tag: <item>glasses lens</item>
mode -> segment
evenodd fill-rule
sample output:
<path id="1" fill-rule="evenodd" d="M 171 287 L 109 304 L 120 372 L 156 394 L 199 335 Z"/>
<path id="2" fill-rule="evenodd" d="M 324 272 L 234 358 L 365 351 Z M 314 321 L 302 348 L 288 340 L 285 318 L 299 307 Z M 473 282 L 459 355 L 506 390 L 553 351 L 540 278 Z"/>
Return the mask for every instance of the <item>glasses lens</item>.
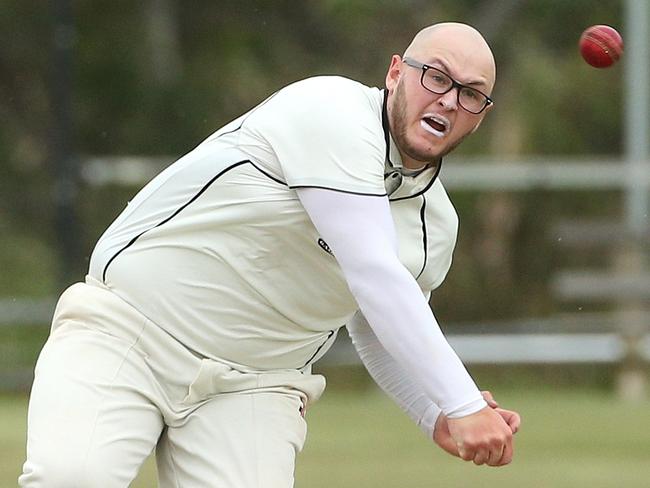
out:
<path id="1" fill-rule="evenodd" d="M 468 111 L 474 113 L 478 113 L 482 111 L 485 106 L 487 102 L 487 98 L 485 95 L 474 89 L 466 87 L 462 87 L 459 92 L 458 97 L 460 105 Z"/>
<path id="2" fill-rule="evenodd" d="M 448 91 L 451 87 L 453 83 L 452 79 L 444 73 L 434 68 L 429 68 L 424 73 L 422 81 L 426 89 L 438 94 L 442 94 Z"/>
<path id="3" fill-rule="evenodd" d="M 422 78 L 422 83 L 425 88 L 434 93 L 439 94 L 444 94 L 450 91 L 455 84 L 451 77 L 445 73 L 435 68 L 429 67 L 425 67 Z M 459 104 L 467 111 L 476 114 L 481 113 L 488 103 L 488 99 L 486 95 L 475 89 L 456 84 L 459 88 L 458 97 Z"/>

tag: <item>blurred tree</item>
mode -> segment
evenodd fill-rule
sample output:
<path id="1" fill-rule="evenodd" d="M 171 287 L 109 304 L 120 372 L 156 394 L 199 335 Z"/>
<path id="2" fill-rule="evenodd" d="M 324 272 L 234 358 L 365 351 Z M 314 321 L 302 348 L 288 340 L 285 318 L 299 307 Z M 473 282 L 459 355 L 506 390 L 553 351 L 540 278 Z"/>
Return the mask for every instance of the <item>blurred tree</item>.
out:
<path id="1" fill-rule="evenodd" d="M 73 41 L 72 104 L 73 144 L 80 159 L 93 155 L 165 155 L 171 158 L 186 152 L 214 130 L 283 86 L 303 77 L 320 74 L 339 74 L 381 87 L 391 54 L 402 52 L 415 31 L 433 22 L 452 20 L 472 23 L 484 31 L 493 46 L 498 66 L 495 106 L 478 133 L 460 148 L 459 156 L 509 157 L 531 155 L 616 155 L 622 152 L 622 72 L 620 65 L 608 70 L 594 70 L 580 60 L 577 50 L 578 36 L 587 25 L 603 22 L 621 28 L 622 1 L 562 0 L 304 0 L 236 0 L 182 2 L 178 0 L 108 1 L 71 0 L 76 31 Z M 44 3 L 27 0 L 6 0 L 0 4 L 0 27 L 8 40 L 0 45 L 0 228 L 5 237 L 0 244 L 0 294 L 55 294 L 60 286 L 52 276 L 55 241 L 53 225 L 53 183 L 47 169 L 51 155 L 48 151 L 48 133 L 58 122 L 53 115 L 54 102 L 46 89 L 52 66 L 53 18 Z M 461 218 L 461 234 L 452 272 L 435 301 L 446 320 L 499 318 L 551 311 L 554 306 L 543 281 L 558 258 L 543 242 L 546 227 L 556 215 L 616 214 L 620 203 L 618 194 L 603 195 L 599 199 L 533 192 L 525 195 L 453 194 Z M 84 229 L 78 238 L 87 257 L 96 239 L 137 188 L 81 188 L 77 205 Z M 87 264 L 81 260 L 70 272 L 81 279 Z M 30 286 L 29 276 L 40 276 L 40 283 Z"/>

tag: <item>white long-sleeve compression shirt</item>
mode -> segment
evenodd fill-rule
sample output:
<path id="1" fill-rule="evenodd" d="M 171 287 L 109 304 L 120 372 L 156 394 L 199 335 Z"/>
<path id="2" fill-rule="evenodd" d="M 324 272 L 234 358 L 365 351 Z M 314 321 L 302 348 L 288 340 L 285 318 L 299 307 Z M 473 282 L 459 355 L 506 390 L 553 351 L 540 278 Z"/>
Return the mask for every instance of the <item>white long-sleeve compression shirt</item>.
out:
<path id="1" fill-rule="evenodd" d="M 399 260 L 395 231 L 387 198 L 346 193 L 317 188 L 299 188 L 296 193 L 322 238 L 328 243 L 340 266 L 351 291 L 380 344 L 402 370 L 399 374 L 404 381 L 408 379 L 421 388 L 425 395 L 449 417 L 462 417 L 476 412 L 487 405 L 473 380 L 456 354 L 446 340 L 417 282 Z M 379 375 L 380 386 L 383 377 L 387 383 L 396 381 L 386 372 Z M 394 391 L 403 396 L 413 394 L 408 387 L 405 392 Z"/>
<path id="2" fill-rule="evenodd" d="M 374 380 L 415 423 L 425 434 L 428 438 L 432 439 L 436 421 L 441 412 L 439 407 L 426 395 L 422 387 L 408 376 L 403 369 L 385 349 L 381 344 L 362 314 L 358 312 L 347 325 L 349 335 L 364 365 Z"/>

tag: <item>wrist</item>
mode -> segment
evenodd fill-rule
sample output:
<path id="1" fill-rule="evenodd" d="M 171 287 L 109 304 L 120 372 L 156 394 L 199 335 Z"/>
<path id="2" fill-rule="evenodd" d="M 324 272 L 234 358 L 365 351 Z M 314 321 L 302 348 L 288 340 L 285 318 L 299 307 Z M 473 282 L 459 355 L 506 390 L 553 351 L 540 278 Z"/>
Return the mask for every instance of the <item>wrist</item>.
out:
<path id="1" fill-rule="evenodd" d="M 443 413 L 450 419 L 460 418 L 471 415 L 479 411 L 488 406 L 487 402 L 481 397 L 472 400 L 457 407 L 452 410 Z"/>

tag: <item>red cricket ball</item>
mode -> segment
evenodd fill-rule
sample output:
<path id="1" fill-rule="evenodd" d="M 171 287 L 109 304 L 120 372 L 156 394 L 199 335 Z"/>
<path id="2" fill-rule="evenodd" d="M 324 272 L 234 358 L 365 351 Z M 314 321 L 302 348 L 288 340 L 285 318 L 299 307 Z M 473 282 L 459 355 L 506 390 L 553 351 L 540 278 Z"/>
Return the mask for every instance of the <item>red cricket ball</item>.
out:
<path id="1" fill-rule="evenodd" d="M 580 52 L 585 61 L 592 66 L 599 68 L 605 68 L 610 66 L 619 60 L 623 52 L 623 41 L 621 35 L 613 28 L 607 25 L 594 25 L 585 29 L 580 38 L 579 43 Z"/>

